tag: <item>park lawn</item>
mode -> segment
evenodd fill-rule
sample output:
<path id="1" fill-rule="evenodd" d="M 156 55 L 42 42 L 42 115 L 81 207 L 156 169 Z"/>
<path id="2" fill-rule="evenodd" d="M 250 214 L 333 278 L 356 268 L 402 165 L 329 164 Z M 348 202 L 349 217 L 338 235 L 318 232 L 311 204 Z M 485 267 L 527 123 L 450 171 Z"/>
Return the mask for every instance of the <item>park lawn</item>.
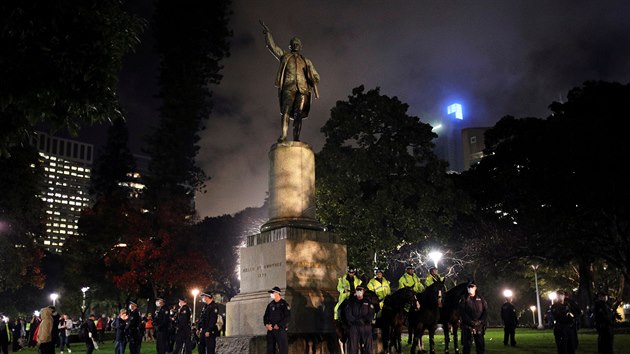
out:
<path id="1" fill-rule="evenodd" d="M 503 328 L 491 328 L 486 331 L 485 339 L 486 345 L 486 354 L 551 354 L 556 353 L 555 343 L 552 330 L 538 330 L 526 328 L 519 328 L 516 332 L 517 347 L 504 347 L 503 342 Z M 578 332 L 579 344 L 577 354 L 590 354 L 597 353 L 597 333 L 591 329 L 583 329 Z M 614 341 L 614 353 L 619 354 L 630 353 L 630 334 L 615 334 Z M 93 354 L 114 354 L 114 343 L 108 339 L 104 344 L 100 345 L 99 350 L 95 350 Z M 141 349 L 141 354 L 156 354 L 155 342 L 143 342 Z M 436 353 L 444 353 L 444 335 L 435 335 Z M 71 343 L 72 354 L 83 354 L 86 350 L 84 343 Z M 406 344 L 407 336 L 403 334 L 403 353 L 410 353 L 410 345 Z M 22 352 L 38 353 L 35 349 L 25 348 Z M 428 350 L 428 338 L 425 334 L 423 341 Z M 451 341 L 450 354 L 455 352 Z M 128 346 L 124 353 L 129 354 Z M 198 353 L 195 347 L 193 354 Z M 59 354 L 58 347 L 55 352 Z M 232 354 L 230 353 L 218 353 L 222 354 Z M 462 349 L 460 345 L 460 354 Z"/>
<path id="2" fill-rule="evenodd" d="M 520 328 L 516 330 L 517 347 L 505 347 L 503 344 L 503 328 L 489 328 L 485 333 L 486 353 L 491 354 L 495 353 L 520 354 L 551 354 L 556 353 L 555 343 L 553 333 L 551 329 L 540 330 L 525 328 Z M 578 333 L 578 339 L 579 343 L 578 347 L 577 354 L 590 354 L 597 353 L 597 333 L 591 329 L 581 329 Z M 614 353 L 621 354 L 630 353 L 630 334 L 615 334 L 614 339 Z M 436 349 L 436 353 L 444 353 L 444 335 L 435 335 Z M 408 354 L 411 346 L 406 344 L 407 338 L 404 334 L 403 341 L 403 352 Z M 428 336 L 424 335 L 423 340 L 426 349 L 428 350 Z M 450 353 L 454 353 L 452 339 L 451 337 Z M 475 352 L 473 347 L 472 353 Z M 462 349 L 460 345 L 460 353 Z"/>

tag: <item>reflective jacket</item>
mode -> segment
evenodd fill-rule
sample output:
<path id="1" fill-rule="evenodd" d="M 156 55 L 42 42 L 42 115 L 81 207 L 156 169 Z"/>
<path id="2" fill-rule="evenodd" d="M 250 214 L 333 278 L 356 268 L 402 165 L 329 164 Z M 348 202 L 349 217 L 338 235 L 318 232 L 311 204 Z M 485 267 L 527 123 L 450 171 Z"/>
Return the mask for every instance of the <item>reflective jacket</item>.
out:
<path id="1" fill-rule="evenodd" d="M 424 286 L 417 275 L 415 273 L 411 275 L 406 272 L 400 277 L 399 282 L 399 289 L 406 288 L 412 288 L 413 291 L 418 293 L 424 291 Z"/>

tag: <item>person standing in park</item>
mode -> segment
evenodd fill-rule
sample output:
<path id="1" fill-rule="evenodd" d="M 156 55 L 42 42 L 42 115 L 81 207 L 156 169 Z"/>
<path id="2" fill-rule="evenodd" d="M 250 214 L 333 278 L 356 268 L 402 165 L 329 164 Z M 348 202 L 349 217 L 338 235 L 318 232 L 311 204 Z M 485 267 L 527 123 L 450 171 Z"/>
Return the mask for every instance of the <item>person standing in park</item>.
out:
<path id="1" fill-rule="evenodd" d="M 597 344 L 598 348 L 598 354 L 613 354 L 613 338 L 614 332 L 615 312 L 608 302 L 608 294 L 602 291 L 597 293 L 597 298 L 594 304 L 593 311 L 593 321 L 598 334 Z"/>
<path id="2" fill-rule="evenodd" d="M 40 311 L 41 322 L 37 330 L 37 345 L 39 348 L 39 354 L 54 354 L 55 350 L 55 341 L 53 337 L 53 327 L 54 323 L 53 316 L 53 309 L 49 307 L 43 307 Z"/>
<path id="3" fill-rule="evenodd" d="M 98 331 L 95 322 L 97 317 L 93 314 L 90 314 L 89 319 L 81 325 L 86 327 L 85 332 L 87 334 L 84 339 L 86 346 L 86 354 L 92 354 L 98 343 L 96 341 L 98 335 Z"/>
<path id="4" fill-rule="evenodd" d="M 114 321 L 112 325 L 113 329 L 115 332 L 115 343 L 114 354 L 124 354 L 125 349 L 127 344 L 126 331 L 126 325 L 128 318 L 126 309 L 121 309 L 118 315 Z"/>
<path id="5" fill-rule="evenodd" d="M 477 294 L 477 285 L 472 281 L 467 288 L 468 295 L 460 301 L 459 308 L 461 319 L 461 326 L 463 353 L 470 354 L 473 341 L 474 342 L 477 354 L 483 354 L 485 351 L 485 341 L 484 337 L 487 324 L 487 304 L 485 300 Z"/>
<path id="6" fill-rule="evenodd" d="M 186 354 L 191 354 L 192 350 L 191 344 L 191 315 L 192 315 L 190 307 L 187 305 L 187 301 L 185 297 L 180 297 L 178 303 L 179 307 L 177 311 L 175 322 L 176 329 L 175 340 L 175 346 L 174 353 L 180 354 L 183 346 Z"/>
<path id="7" fill-rule="evenodd" d="M 575 354 L 576 350 L 576 344 L 574 339 L 575 325 L 575 316 L 572 311 L 570 306 L 565 301 L 565 292 L 561 290 L 556 291 L 557 299 L 551 308 L 551 313 L 553 320 L 553 331 L 558 354 Z"/>
<path id="8" fill-rule="evenodd" d="M 0 349 L 3 354 L 9 354 L 9 344 L 12 340 L 12 332 L 9 325 L 9 319 L 2 313 L 0 313 Z"/>
<path id="9" fill-rule="evenodd" d="M 345 317 L 349 325 L 348 342 L 348 353 L 356 353 L 359 351 L 362 353 L 373 353 L 372 321 L 375 313 L 374 306 L 368 298 L 364 298 L 364 287 L 358 286 L 355 292 L 355 296 L 350 299 L 348 304 L 345 308 Z"/>
<path id="10" fill-rule="evenodd" d="M 165 299 L 162 297 L 157 297 L 155 303 L 156 307 L 155 316 L 154 327 L 156 335 L 156 350 L 157 354 L 166 354 L 168 348 L 169 340 L 169 335 L 170 319 L 169 312 L 168 308 L 165 303 Z"/>
<path id="11" fill-rule="evenodd" d="M 61 318 L 58 326 L 59 330 L 60 344 L 60 353 L 63 354 L 64 352 L 64 347 L 66 348 L 68 353 L 72 353 L 70 346 L 70 337 L 73 323 L 68 314 L 64 313 Z"/>
<path id="12" fill-rule="evenodd" d="M 303 119 L 307 117 L 310 109 L 311 95 L 314 94 L 315 98 L 318 98 L 317 84 L 320 80 L 320 76 L 315 69 L 311 61 L 300 54 L 302 47 L 302 43 L 299 38 L 293 37 L 290 41 L 289 52 L 284 50 L 276 44 L 270 31 L 264 22 L 260 21 L 263 28 L 263 34 L 265 35 L 266 45 L 274 57 L 280 61 L 280 65 L 276 76 L 275 85 L 278 89 L 281 114 L 281 120 L 282 132 L 278 142 L 285 142 L 287 137 L 289 120 L 293 119 L 293 141 L 299 141 L 300 133 Z"/>
<path id="13" fill-rule="evenodd" d="M 126 330 L 127 340 L 129 344 L 129 350 L 130 354 L 140 354 L 142 340 L 144 332 L 142 328 L 142 322 L 137 303 L 135 300 L 129 300 L 129 308 L 130 312 L 128 314 L 129 318 L 126 324 Z"/>
<path id="14" fill-rule="evenodd" d="M 356 268 L 350 265 L 347 270 L 347 275 L 338 278 L 337 290 L 339 293 L 338 301 L 334 309 L 334 320 L 340 320 L 340 310 L 339 308 L 343 302 L 351 296 L 355 291 L 356 287 L 360 285 L 363 282 L 356 276 Z"/>
<path id="15" fill-rule="evenodd" d="M 219 315 L 219 309 L 213 298 L 212 292 L 208 290 L 201 293 L 201 298 L 204 303 L 204 306 L 201 313 L 198 327 L 199 335 L 199 342 L 198 346 L 199 354 L 215 354 L 216 342 L 216 337 L 218 336 L 217 319 Z"/>
<path id="16" fill-rule="evenodd" d="M 518 324 L 518 318 L 515 307 L 512 303 L 512 298 L 506 297 L 505 301 L 501 308 L 501 316 L 504 326 L 504 346 L 508 346 L 508 342 L 512 347 L 516 346 L 515 333 L 516 328 Z"/>
<path id="17" fill-rule="evenodd" d="M 277 346 L 280 354 L 288 354 L 288 337 L 287 332 L 290 319 L 290 307 L 287 301 L 282 298 L 281 289 L 277 286 L 269 290 L 271 301 L 267 306 L 263 318 L 263 322 L 267 331 L 266 337 L 267 341 L 267 354 L 274 354 Z"/>

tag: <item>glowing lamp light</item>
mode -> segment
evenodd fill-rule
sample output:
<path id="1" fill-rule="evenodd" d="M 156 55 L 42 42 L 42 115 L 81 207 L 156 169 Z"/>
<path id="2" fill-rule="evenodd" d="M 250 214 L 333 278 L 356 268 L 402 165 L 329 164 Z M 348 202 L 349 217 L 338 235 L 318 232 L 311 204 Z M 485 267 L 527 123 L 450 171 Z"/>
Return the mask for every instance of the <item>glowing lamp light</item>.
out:
<path id="1" fill-rule="evenodd" d="M 429 258 L 433 261 L 436 268 L 438 267 L 438 263 L 441 258 L 442 258 L 443 254 L 442 252 L 437 251 L 433 251 L 428 254 Z"/>
<path id="2" fill-rule="evenodd" d="M 512 290 L 508 289 L 505 289 L 503 292 L 503 296 L 506 298 L 510 298 L 514 295 L 513 294 Z"/>
<path id="3" fill-rule="evenodd" d="M 449 115 L 454 114 L 456 119 L 464 120 L 463 119 L 463 114 L 462 105 L 458 103 L 456 103 L 449 105 L 447 108 L 447 114 Z"/>
<path id="4" fill-rule="evenodd" d="M 552 303 L 553 304 L 557 298 L 557 294 L 554 290 L 554 292 L 550 292 L 548 296 L 549 299 Z"/>

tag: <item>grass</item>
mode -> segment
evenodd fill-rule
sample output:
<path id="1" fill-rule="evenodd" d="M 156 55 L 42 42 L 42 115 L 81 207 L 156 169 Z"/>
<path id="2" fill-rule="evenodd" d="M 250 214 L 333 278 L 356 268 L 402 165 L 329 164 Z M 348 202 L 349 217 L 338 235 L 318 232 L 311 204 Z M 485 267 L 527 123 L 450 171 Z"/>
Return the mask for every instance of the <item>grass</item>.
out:
<path id="1" fill-rule="evenodd" d="M 538 330 L 526 328 L 519 328 L 516 332 L 517 347 L 505 347 L 503 344 L 503 328 L 491 328 L 486 331 L 485 339 L 486 345 L 486 353 L 491 354 L 495 353 L 508 354 L 551 354 L 556 353 L 556 349 L 552 330 Z M 581 329 L 578 334 L 579 340 L 579 344 L 577 354 L 587 354 L 597 353 L 597 334 L 594 330 L 588 329 Z M 614 341 L 614 352 L 620 354 L 629 352 L 630 344 L 630 333 L 615 334 Z M 111 340 L 107 340 L 105 344 L 101 344 L 99 350 L 95 350 L 94 354 L 114 354 L 114 345 Z M 144 342 L 141 348 L 141 354 L 156 354 L 156 349 L 155 342 Z M 84 354 L 86 350 L 84 342 L 71 343 L 72 354 Z M 444 353 L 444 335 L 435 335 L 436 349 L 436 353 Z M 403 334 L 403 353 L 410 353 L 410 345 L 406 344 L 407 337 Z M 424 335 L 423 340 L 426 349 L 428 349 L 428 336 Z M 31 348 L 26 348 L 21 351 L 36 353 L 37 351 Z M 451 341 L 450 353 L 454 353 Z M 192 354 L 198 354 L 196 347 Z M 125 353 L 128 354 L 129 350 L 127 346 Z M 59 354 L 58 347 L 55 352 Z M 218 353 L 221 354 L 232 354 L 230 353 Z M 475 352 L 473 347 L 472 353 Z M 460 345 L 460 353 L 462 349 Z"/>
<path id="2" fill-rule="evenodd" d="M 489 328 L 486 332 L 485 337 L 486 349 L 485 353 L 528 354 L 545 354 L 556 353 L 555 341 L 552 330 L 538 330 L 526 328 L 520 328 L 516 330 L 516 347 L 505 347 L 503 343 L 503 328 Z M 587 329 L 581 329 L 578 333 L 578 338 L 579 344 L 576 354 L 597 353 L 597 334 L 595 330 Z M 615 334 L 614 339 L 614 353 L 629 353 L 630 343 L 630 334 Z M 444 335 L 435 335 L 436 353 L 444 353 Z M 403 353 L 409 353 L 411 346 L 406 344 L 406 335 L 403 335 Z M 428 336 L 424 335 L 422 339 L 425 347 L 428 351 Z M 451 337 L 450 352 L 454 353 Z M 462 349 L 460 344 L 460 353 Z M 472 353 L 475 352 L 473 347 Z"/>

